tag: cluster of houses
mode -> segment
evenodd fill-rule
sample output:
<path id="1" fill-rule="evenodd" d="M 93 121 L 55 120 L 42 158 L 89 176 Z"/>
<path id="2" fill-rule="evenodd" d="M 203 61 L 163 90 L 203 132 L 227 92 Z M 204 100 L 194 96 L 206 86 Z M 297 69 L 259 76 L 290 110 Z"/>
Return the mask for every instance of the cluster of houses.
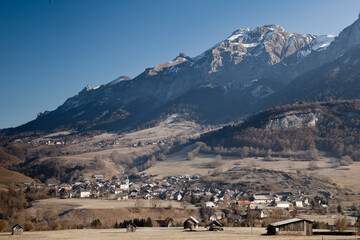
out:
<path id="1" fill-rule="evenodd" d="M 168 143 L 169 142 L 174 141 L 174 139 L 169 139 L 171 140 L 165 139 L 162 140 L 154 141 L 149 140 L 144 143 L 140 141 L 138 143 L 134 143 L 133 146 L 134 147 L 139 147 L 147 145 L 157 145 L 162 146 Z"/>
<path id="2" fill-rule="evenodd" d="M 60 184 L 59 186 L 55 184 L 49 184 L 48 187 L 58 189 L 59 197 L 63 199 L 70 198 L 91 198 L 108 197 L 112 194 L 119 197 L 119 198 L 128 199 L 128 194 L 130 190 L 130 182 L 128 178 L 124 179 L 113 178 L 111 179 L 105 179 L 102 174 L 92 175 L 92 179 L 85 178 L 81 181 L 70 184 Z"/>
<path id="3" fill-rule="evenodd" d="M 237 201 L 237 204 L 245 205 L 250 209 L 254 210 L 258 210 L 261 219 L 267 217 L 269 212 L 270 212 L 275 208 L 281 208 L 290 211 L 292 211 L 296 209 L 305 210 L 312 206 L 310 204 L 309 198 L 300 194 L 295 194 L 291 192 L 279 192 L 274 194 L 267 193 L 259 194 L 254 194 L 247 200 L 241 200 Z"/>
<path id="4" fill-rule="evenodd" d="M 120 200 L 137 199 L 137 198 L 170 200 L 182 202 L 187 202 L 199 206 L 203 206 L 216 209 L 219 205 L 224 206 L 224 204 L 228 206 L 241 206 L 248 211 L 252 210 L 257 212 L 258 218 L 265 218 L 274 208 L 281 208 L 290 211 L 296 210 L 305 212 L 312 208 L 309 198 L 300 193 L 288 192 L 280 192 L 272 194 L 268 193 L 256 194 L 258 193 L 247 193 L 238 190 L 202 187 L 200 183 L 200 176 L 196 175 L 174 176 L 170 176 L 160 179 L 152 180 L 144 173 L 141 178 L 142 180 L 136 182 L 132 182 L 126 177 L 107 179 L 102 174 L 93 175 L 92 178 L 85 178 L 81 181 L 72 184 L 50 185 L 49 186 L 57 189 L 60 198 L 103 198 Z M 215 211 L 207 220 L 220 220 L 227 217 L 224 213 Z M 317 205 L 326 208 L 323 197 L 315 197 L 314 200 Z M 240 220 L 241 216 L 236 216 L 235 222 Z"/>
<path id="5" fill-rule="evenodd" d="M 191 203 L 197 206 L 212 209 L 211 213 L 198 220 L 194 217 L 189 217 L 184 223 L 184 228 L 193 231 L 198 229 L 198 225 L 200 221 L 208 223 L 207 227 L 211 231 L 223 231 L 222 220 L 232 218 L 235 223 L 244 223 L 249 213 L 255 213 L 256 218 L 261 220 L 269 216 L 270 212 L 280 208 L 290 212 L 294 210 L 306 212 L 311 211 L 313 205 L 327 209 L 325 202 L 333 197 L 329 192 L 320 193 L 321 195 L 310 198 L 298 191 L 294 192 L 260 193 L 245 192 L 235 189 L 208 187 L 204 186 L 199 175 L 171 176 L 153 180 L 143 172 L 135 182 L 131 182 L 127 176 L 123 176 L 119 178 L 115 177 L 108 179 L 103 174 L 96 174 L 89 178 L 85 178 L 80 181 L 70 184 L 49 184 L 48 187 L 56 189 L 60 198 L 103 198 L 121 200 L 136 199 L 140 198 L 145 199 L 160 199 Z M 295 218 L 269 224 L 267 230 L 268 234 L 289 234 L 312 235 L 312 222 L 308 220 Z M 223 207 L 238 207 L 245 209 L 244 214 L 226 216 L 226 212 Z M 156 220 L 157 226 L 164 227 L 168 227 L 173 226 L 173 220 L 169 218 L 162 220 Z M 22 234 L 23 228 L 16 224 L 13 228 L 13 235 Z M 132 223 L 127 226 L 127 232 L 134 232 L 136 229 L 136 225 Z M 24 187 L 37 187 L 32 183 L 24 183 Z"/>
<path id="6" fill-rule="evenodd" d="M 240 225 L 245 224 L 249 215 L 255 216 L 257 223 L 268 217 L 273 210 L 281 208 L 286 211 L 291 212 L 295 210 L 299 213 L 312 213 L 314 204 L 319 207 L 327 210 L 326 201 L 332 198 L 331 194 L 324 194 L 310 198 L 299 192 L 256 193 L 251 193 L 225 188 L 206 187 L 202 184 L 201 177 L 197 175 L 173 176 L 164 177 L 160 179 L 153 180 L 144 173 L 136 182 L 132 182 L 125 176 L 117 178 L 106 179 L 102 174 L 93 175 L 90 179 L 86 178 L 81 181 L 70 184 L 53 185 L 49 186 L 57 188 L 60 198 L 102 198 L 119 200 L 138 199 L 158 199 L 184 202 L 184 207 L 188 204 L 192 204 L 199 207 L 205 207 L 212 209 L 208 215 L 202 217 L 201 221 L 214 223 L 209 228 L 215 230 L 222 230 L 220 221 L 231 218 L 236 223 Z M 233 212 L 229 217 L 222 209 L 236 207 L 243 210 L 236 216 Z M 301 226 L 305 226 L 308 222 L 303 222 Z M 278 226 L 274 224 L 274 229 Z M 273 228 L 270 232 L 274 232 Z"/>

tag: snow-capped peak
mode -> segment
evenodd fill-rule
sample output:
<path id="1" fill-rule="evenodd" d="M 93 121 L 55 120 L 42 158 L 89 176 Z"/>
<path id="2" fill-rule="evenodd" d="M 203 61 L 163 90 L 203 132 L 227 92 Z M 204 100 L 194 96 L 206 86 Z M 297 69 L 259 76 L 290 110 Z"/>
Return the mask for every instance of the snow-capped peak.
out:
<path id="1" fill-rule="evenodd" d="M 241 37 L 243 38 L 247 37 L 253 33 L 257 32 L 262 28 L 266 28 L 270 30 L 271 31 L 277 31 L 282 32 L 286 30 L 279 25 L 275 24 L 271 24 L 269 25 L 265 25 L 261 27 L 251 28 L 241 28 L 233 32 L 226 40 L 231 41 L 233 41 Z"/>
<path id="2" fill-rule="evenodd" d="M 239 38 L 240 37 L 245 37 L 248 33 L 253 32 L 257 30 L 256 28 L 241 28 L 233 32 L 230 36 L 230 37 L 227 38 L 228 41 L 234 41 L 234 40 Z"/>
<path id="3" fill-rule="evenodd" d="M 266 25 L 262 26 L 265 28 L 269 28 L 271 30 L 275 30 L 281 32 L 285 31 L 285 29 L 279 25 L 275 24 L 268 24 L 270 25 Z"/>

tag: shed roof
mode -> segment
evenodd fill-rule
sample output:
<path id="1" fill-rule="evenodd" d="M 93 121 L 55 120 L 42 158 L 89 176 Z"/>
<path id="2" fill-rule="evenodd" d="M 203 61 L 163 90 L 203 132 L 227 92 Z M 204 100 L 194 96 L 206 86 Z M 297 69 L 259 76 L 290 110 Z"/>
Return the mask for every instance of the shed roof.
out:
<path id="1" fill-rule="evenodd" d="M 305 221 L 311 223 L 313 222 L 305 219 L 297 218 L 292 218 L 294 219 L 290 219 L 286 220 L 273 223 L 269 224 L 270 227 L 270 225 L 276 227 L 289 224 L 297 222 Z"/>
<path id="2" fill-rule="evenodd" d="M 133 222 L 131 222 L 127 225 L 127 228 L 130 227 L 138 228 L 137 227 Z"/>
<path id="3" fill-rule="evenodd" d="M 222 223 L 221 225 L 218 221 L 213 221 L 208 225 L 210 226 L 214 225 L 217 226 L 222 227 Z"/>
<path id="4" fill-rule="evenodd" d="M 199 223 L 199 221 L 193 217 L 191 216 L 186 220 L 189 220 L 197 224 Z"/>
<path id="5" fill-rule="evenodd" d="M 270 195 L 255 195 L 252 197 L 256 200 L 270 200 L 274 199 L 274 197 Z"/>
<path id="6" fill-rule="evenodd" d="M 23 227 L 18 224 L 15 224 L 12 228 L 12 229 L 16 228 L 20 228 L 23 229 Z"/>

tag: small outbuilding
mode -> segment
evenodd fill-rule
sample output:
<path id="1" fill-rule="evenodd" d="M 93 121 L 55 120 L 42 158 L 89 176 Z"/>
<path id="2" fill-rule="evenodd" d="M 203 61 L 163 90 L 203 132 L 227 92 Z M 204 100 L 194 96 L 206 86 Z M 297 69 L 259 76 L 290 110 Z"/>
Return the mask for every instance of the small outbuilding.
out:
<path id="1" fill-rule="evenodd" d="M 171 227 L 175 224 L 174 223 L 173 219 L 168 217 L 169 218 L 167 218 L 164 220 L 155 220 L 155 221 L 159 227 Z"/>
<path id="2" fill-rule="evenodd" d="M 223 231 L 224 229 L 222 228 L 222 224 L 217 221 L 212 221 L 209 225 L 209 231 Z"/>
<path id="3" fill-rule="evenodd" d="M 192 231 L 195 230 L 199 229 L 198 228 L 198 223 L 200 222 L 193 217 L 191 215 L 184 223 L 184 229 L 188 229 Z"/>
<path id="4" fill-rule="evenodd" d="M 13 226 L 12 229 L 12 235 L 22 235 L 23 231 L 23 227 L 18 224 L 17 224 Z"/>
<path id="5" fill-rule="evenodd" d="M 270 235 L 311 235 L 313 234 L 312 229 L 313 222 L 311 221 L 299 218 L 292 218 L 294 219 L 290 219 L 282 221 L 269 224 L 268 228 L 267 229 L 267 234 Z"/>
<path id="6" fill-rule="evenodd" d="M 126 232 L 135 232 L 137 228 L 137 226 L 132 222 L 128 224 L 126 228 Z"/>

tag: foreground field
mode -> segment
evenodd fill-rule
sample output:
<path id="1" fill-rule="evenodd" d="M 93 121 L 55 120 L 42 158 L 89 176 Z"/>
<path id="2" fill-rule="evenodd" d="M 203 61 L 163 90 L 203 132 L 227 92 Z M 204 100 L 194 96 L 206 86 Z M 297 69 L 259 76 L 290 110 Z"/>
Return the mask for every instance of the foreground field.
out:
<path id="1" fill-rule="evenodd" d="M 140 228 L 134 233 L 126 233 L 126 229 L 90 229 L 74 230 L 54 231 L 32 232 L 25 232 L 23 235 L 14 237 L 7 233 L 0 234 L 0 239 L 35 239 L 39 240 L 44 239 L 98 239 L 106 240 L 115 239 L 185 239 L 189 240 L 196 239 L 239 239 L 258 240 L 277 239 L 281 240 L 304 239 L 314 240 L 337 239 L 358 239 L 354 236 L 278 236 L 268 236 L 264 235 L 267 231 L 263 228 L 227 228 L 222 232 L 212 232 L 208 231 L 204 228 L 200 228 L 200 230 L 195 232 L 184 231 L 182 228 Z"/>

